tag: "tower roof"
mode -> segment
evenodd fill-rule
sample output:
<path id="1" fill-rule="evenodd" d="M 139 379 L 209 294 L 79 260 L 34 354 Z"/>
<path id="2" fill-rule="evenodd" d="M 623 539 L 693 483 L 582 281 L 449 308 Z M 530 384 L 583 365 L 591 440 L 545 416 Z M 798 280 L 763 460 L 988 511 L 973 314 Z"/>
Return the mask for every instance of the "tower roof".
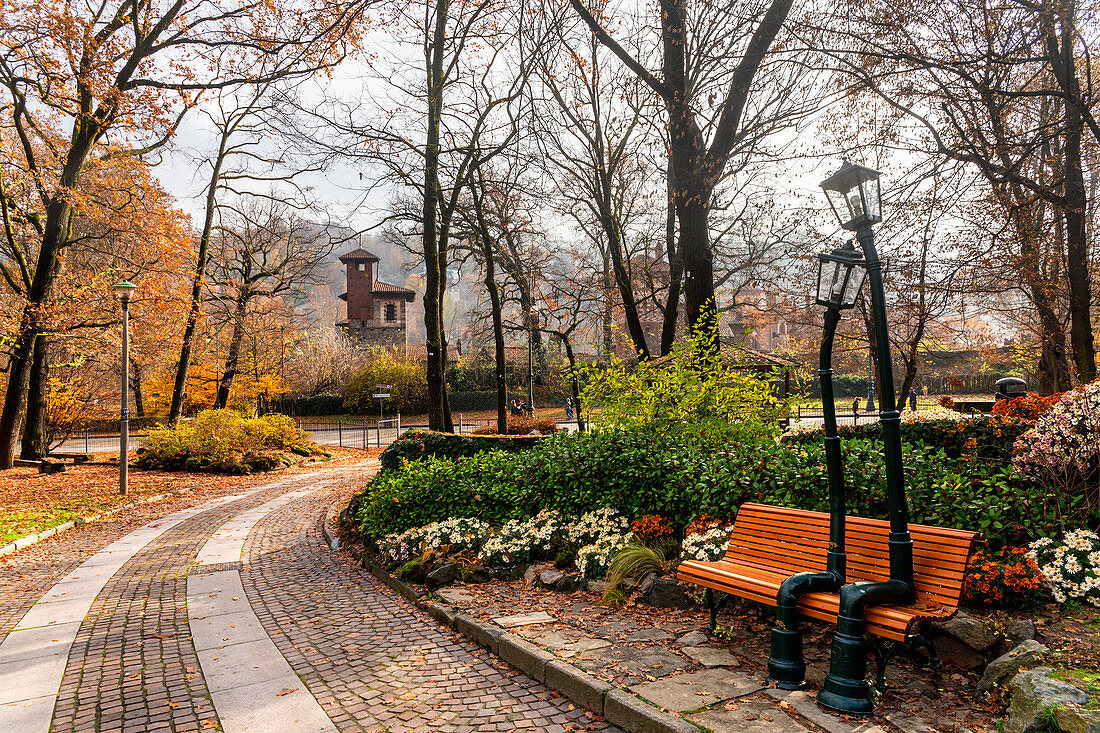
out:
<path id="1" fill-rule="evenodd" d="M 357 248 L 357 249 L 339 256 L 339 261 L 345 264 L 350 261 L 379 261 L 378 257 L 372 253 L 362 248 Z"/>

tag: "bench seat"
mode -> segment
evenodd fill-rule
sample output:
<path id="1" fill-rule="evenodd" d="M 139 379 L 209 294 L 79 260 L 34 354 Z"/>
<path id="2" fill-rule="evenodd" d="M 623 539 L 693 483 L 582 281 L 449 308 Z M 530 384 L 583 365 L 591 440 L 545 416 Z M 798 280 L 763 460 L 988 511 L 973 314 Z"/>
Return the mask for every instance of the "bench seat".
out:
<path id="1" fill-rule="evenodd" d="M 689 560 L 680 564 L 677 578 L 716 591 L 774 606 L 779 588 L 784 578 L 801 571 L 824 571 L 829 540 L 829 514 L 760 504 L 746 503 L 738 511 L 725 557 L 715 562 Z M 979 535 L 973 532 L 910 524 L 909 529 L 913 539 L 915 600 L 907 606 L 871 606 L 866 609 L 865 617 L 868 633 L 899 642 L 911 641 L 924 622 L 949 618 L 957 611 L 968 557 Z M 889 580 L 889 565 L 886 542 L 889 531 L 889 522 L 848 516 L 846 523 L 847 582 Z M 801 597 L 798 610 L 807 617 L 835 622 L 839 605 L 839 593 L 808 593 Z"/>

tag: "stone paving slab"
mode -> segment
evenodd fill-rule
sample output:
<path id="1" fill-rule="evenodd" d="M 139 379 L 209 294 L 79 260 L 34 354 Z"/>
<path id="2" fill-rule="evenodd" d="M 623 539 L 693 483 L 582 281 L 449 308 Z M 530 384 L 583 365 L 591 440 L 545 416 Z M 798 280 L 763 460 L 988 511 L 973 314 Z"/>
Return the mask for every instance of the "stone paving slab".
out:
<path id="1" fill-rule="evenodd" d="M 696 710 L 723 701 L 757 692 L 763 688 L 763 684 L 753 680 L 745 675 L 722 669 L 706 669 L 701 671 L 682 674 L 656 681 L 632 686 L 631 691 L 665 708 L 679 712 Z"/>
<path id="2" fill-rule="evenodd" d="M 513 628 L 532 625 L 551 623 L 555 621 L 553 617 L 544 612 L 535 612 L 537 613 L 497 617 L 492 619 L 494 623 L 503 628 Z"/>
<path id="3" fill-rule="evenodd" d="M 338 730 L 327 718 L 322 723 L 316 716 L 317 701 L 299 685 L 288 692 L 273 691 L 267 681 L 251 685 L 234 687 L 223 691 L 212 692 L 212 700 L 221 720 L 225 733 L 275 733 L 281 731 L 288 733 L 327 733 Z"/>
<path id="4" fill-rule="evenodd" d="M 732 705 L 728 708 L 722 707 L 693 714 L 688 716 L 690 720 L 707 728 L 714 733 L 808 733 L 812 730 L 767 701 L 749 701 Z"/>

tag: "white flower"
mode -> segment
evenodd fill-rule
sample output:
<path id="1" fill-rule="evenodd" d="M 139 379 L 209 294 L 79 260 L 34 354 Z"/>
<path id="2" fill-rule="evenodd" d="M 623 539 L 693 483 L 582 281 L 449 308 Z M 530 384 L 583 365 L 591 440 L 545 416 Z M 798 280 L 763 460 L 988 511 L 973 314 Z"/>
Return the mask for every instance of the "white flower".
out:
<path id="1" fill-rule="evenodd" d="M 625 533 L 629 526 L 629 522 L 613 508 L 606 507 L 583 515 L 568 528 L 567 537 L 573 544 L 582 546 L 595 543 L 601 536 Z"/>
<path id="2" fill-rule="evenodd" d="M 560 513 L 553 510 L 543 510 L 537 515 L 527 520 L 512 520 L 505 524 L 499 533 L 489 538 L 481 550 L 479 557 L 483 562 L 493 565 L 506 565 L 517 564 L 531 560 L 533 553 L 540 552 L 545 554 L 553 549 L 564 528 Z"/>
<path id="3" fill-rule="evenodd" d="M 704 533 L 689 535 L 682 544 L 682 558 L 703 561 L 717 561 L 725 554 L 729 539 L 730 530 L 719 527 L 714 527 Z"/>
<path id="4" fill-rule="evenodd" d="M 578 570 L 582 576 L 595 579 L 605 576 L 612 560 L 632 539 L 633 534 L 616 534 L 602 536 L 594 544 L 586 545 L 577 551 L 575 562 Z"/>

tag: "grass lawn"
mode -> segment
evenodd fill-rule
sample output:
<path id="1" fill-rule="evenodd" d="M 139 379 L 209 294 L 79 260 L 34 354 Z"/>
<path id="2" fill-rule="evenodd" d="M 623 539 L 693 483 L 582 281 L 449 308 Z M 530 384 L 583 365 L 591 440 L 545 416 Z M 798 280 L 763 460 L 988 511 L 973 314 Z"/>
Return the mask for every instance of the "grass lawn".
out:
<path id="1" fill-rule="evenodd" d="M 39 474 L 35 468 L 16 468 L 0 471 L 0 546 L 22 537 L 40 532 L 69 521 L 109 511 L 156 495 L 178 490 L 228 488 L 264 481 L 265 477 L 305 470 L 314 470 L 318 464 L 315 460 L 302 462 L 291 467 L 253 476 L 226 476 L 211 474 L 143 471 L 131 466 L 127 496 L 118 496 L 118 465 L 83 465 L 69 468 L 65 473 L 46 476 Z M 367 455 L 376 455 L 379 451 L 329 447 L 335 461 L 355 462 Z"/>

